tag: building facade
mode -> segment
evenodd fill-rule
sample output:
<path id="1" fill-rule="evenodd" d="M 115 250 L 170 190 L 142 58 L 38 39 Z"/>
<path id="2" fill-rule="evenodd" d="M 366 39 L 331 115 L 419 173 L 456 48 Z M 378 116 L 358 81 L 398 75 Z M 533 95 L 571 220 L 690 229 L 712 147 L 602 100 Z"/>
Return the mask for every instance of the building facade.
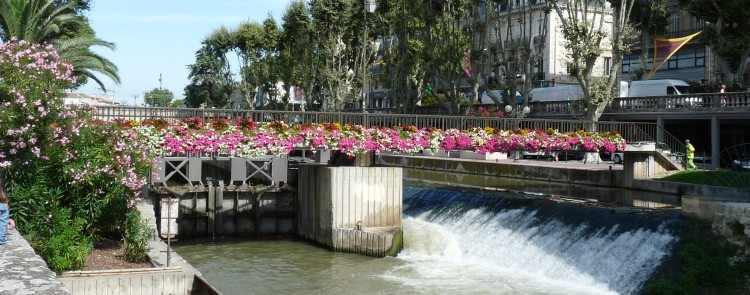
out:
<path id="1" fill-rule="evenodd" d="M 692 40 L 669 59 L 662 67 L 657 70 L 652 79 L 674 79 L 705 84 L 722 80 L 721 74 L 717 72 L 716 60 L 712 55 L 710 47 L 699 37 Z M 639 71 L 644 70 L 648 72 L 653 68 L 654 50 L 653 37 L 645 32 L 640 41 L 631 52 L 623 58 L 621 80 L 630 81 L 639 79 Z M 662 37 L 675 38 L 687 36 L 703 30 L 704 23 L 681 8 L 678 1 L 668 1 L 668 25 Z"/>
<path id="2" fill-rule="evenodd" d="M 569 52 L 566 48 L 566 40 L 562 32 L 562 22 L 556 11 L 548 9 L 546 1 L 538 0 L 513 0 L 497 4 L 493 1 L 483 1 L 476 7 L 475 20 L 480 27 L 475 30 L 474 47 L 481 52 L 488 52 L 486 61 L 490 66 L 482 66 L 484 77 L 503 79 L 507 76 L 520 76 L 523 65 L 512 65 L 527 60 L 531 67 L 530 72 L 533 87 L 548 86 L 555 83 L 576 83 L 575 78 L 569 74 L 568 67 L 570 59 Z M 602 42 L 602 52 L 594 67 L 593 76 L 601 76 L 608 72 L 611 65 L 611 51 L 607 49 L 610 41 L 606 36 Z M 604 18 L 601 27 L 606 31 L 607 36 L 611 36 L 612 18 L 608 4 L 604 6 L 590 10 L 589 17 L 596 18 L 595 23 L 598 28 L 599 19 Z M 518 57 L 517 53 L 508 51 L 517 51 L 525 47 L 530 49 L 530 58 Z M 510 66 L 506 65 L 508 61 L 512 62 Z"/>

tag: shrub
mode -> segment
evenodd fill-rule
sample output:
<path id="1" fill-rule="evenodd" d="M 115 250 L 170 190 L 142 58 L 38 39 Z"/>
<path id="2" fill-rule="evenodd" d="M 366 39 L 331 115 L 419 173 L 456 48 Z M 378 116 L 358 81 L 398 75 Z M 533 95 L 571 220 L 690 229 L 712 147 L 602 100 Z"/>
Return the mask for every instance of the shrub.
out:
<path id="1" fill-rule="evenodd" d="M 680 240 L 672 256 L 662 266 L 660 270 L 646 285 L 643 293 L 651 295 L 706 294 L 748 294 L 748 286 L 750 275 L 750 261 L 744 251 L 737 246 L 728 242 L 726 238 L 713 232 L 712 225 L 708 222 L 689 217 L 681 224 L 680 233 Z"/>
<path id="2" fill-rule="evenodd" d="M 60 272 L 72 269 L 80 269 L 85 265 L 86 259 L 91 251 L 92 247 L 91 239 L 83 234 L 83 228 L 86 222 L 84 218 L 78 218 L 72 219 L 69 209 L 62 208 L 54 214 L 53 222 L 51 226 L 52 233 L 48 240 L 41 242 L 41 254 L 45 257 L 50 268 L 55 271 Z"/>
<path id="3" fill-rule="evenodd" d="M 54 271 L 60 271 L 81 268 L 91 248 L 92 241 L 104 234 L 122 237 L 119 232 L 125 225 L 125 216 L 143 185 L 147 168 L 144 154 L 116 125 L 93 120 L 83 111 L 65 110 L 61 96 L 64 90 L 75 83 L 72 66 L 62 61 L 52 46 L 32 44 L 25 41 L 11 40 L 0 45 L 0 174 L 9 189 L 13 217 L 18 220 L 19 229 Z"/>
<path id="4" fill-rule="evenodd" d="M 147 262 L 149 258 L 147 254 L 148 250 L 148 242 L 153 236 L 153 230 L 146 221 L 141 216 L 137 210 L 131 210 L 127 215 L 123 234 L 125 250 L 125 257 L 127 261 L 134 262 Z"/>

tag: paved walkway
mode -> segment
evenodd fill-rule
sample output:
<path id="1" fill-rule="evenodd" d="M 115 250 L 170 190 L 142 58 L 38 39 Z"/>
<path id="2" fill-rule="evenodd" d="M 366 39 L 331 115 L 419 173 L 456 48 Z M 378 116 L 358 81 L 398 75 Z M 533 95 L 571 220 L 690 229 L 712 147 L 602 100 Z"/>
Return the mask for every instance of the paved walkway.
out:
<path id="1" fill-rule="evenodd" d="M 0 295 L 52 294 L 70 294 L 56 278 L 55 273 L 50 270 L 40 256 L 35 253 L 29 244 L 16 230 L 9 231 L 8 242 L 4 245 L 0 245 Z"/>

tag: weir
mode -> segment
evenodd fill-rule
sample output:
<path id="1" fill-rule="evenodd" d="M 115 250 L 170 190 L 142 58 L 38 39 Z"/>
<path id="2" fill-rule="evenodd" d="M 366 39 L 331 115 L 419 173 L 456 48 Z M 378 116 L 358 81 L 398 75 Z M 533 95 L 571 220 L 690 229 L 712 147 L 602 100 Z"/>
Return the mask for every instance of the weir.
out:
<path id="1" fill-rule="evenodd" d="M 162 238 L 185 240 L 199 238 L 297 236 L 322 245 L 336 251 L 349 252 L 378 257 L 397 254 L 401 247 L 401 213 L 403 176 L 400 168 L 378 167 L 329 167 L 330 152 L 316 151 L 307 159 L 307 151 L 299 151 L 300 157 L 262 157 L 256 158 L 220 157 L 161 157 L 153 162 L 150 194 L 155 199 L 159 233 Z M 357 163 L 368 163 L 361 158 Z"/>

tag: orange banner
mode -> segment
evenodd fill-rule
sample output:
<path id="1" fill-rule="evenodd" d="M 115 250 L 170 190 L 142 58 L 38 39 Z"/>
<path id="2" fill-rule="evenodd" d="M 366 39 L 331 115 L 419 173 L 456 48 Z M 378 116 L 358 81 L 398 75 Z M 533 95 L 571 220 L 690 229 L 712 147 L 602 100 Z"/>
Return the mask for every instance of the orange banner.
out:
<path id="1" fill-rule="evenodd" d="M 652 68 L 648 75 L 644 79 L 651 79 L 658 69 L 662 66 L 680 49 L 691 40 L 702 33 L 698 32 L 688 36 L 677 38 L 654 38 L 654 52 Z"/>

